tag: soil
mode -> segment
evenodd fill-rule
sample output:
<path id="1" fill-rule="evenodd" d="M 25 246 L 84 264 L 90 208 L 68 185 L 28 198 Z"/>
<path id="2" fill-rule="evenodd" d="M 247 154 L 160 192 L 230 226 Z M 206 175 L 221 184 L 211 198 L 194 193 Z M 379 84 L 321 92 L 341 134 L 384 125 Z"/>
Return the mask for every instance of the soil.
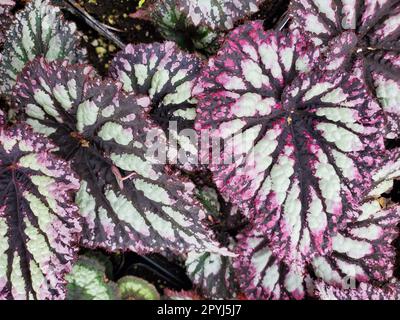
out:
<path id="1" fill-rule="evenodd" d="M 133 13 L 138 9 L 139 0 L 80 0 L 76 2 L 88 13 L 104 25 L 108 27 L 110 31 L 115 33 L 125 44 L 132 43 L 148 43 L 164 40 L 149 21 L 142 21 L 129 17 L 129 14 Z M 84 21 L 71 15 L 67 12 L 68 17 L 76 22 L 79 29 L 83 32 L 89 56 L 89 61 L 98 71 L 102 75 L 106 75 L 110 61 L 119 49 L 115 44 L 89 27 Z"/>

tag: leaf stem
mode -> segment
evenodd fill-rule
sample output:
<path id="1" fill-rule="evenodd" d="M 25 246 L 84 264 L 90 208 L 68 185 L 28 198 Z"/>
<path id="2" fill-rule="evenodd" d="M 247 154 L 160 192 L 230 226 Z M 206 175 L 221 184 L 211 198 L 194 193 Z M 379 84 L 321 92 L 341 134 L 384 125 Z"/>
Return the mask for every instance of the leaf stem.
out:
<path id="1" fill-rule="evenodd" d="M 276 25 L 275 29 L 279 31 L 283 30 L 284 28 L 288 23 L 290 19 L 288 12 L 286 11 L 279 20 Z"/>
<path id="2" fill-rule="evenodd" d="M 93 17 L 82 8 L 76 1 L 72 0 L 64 0 L 64 1 L 71 12 L 76 15 L 83 19 L 86 23 L 86 24 L 92 28 L 100 34 L 112 42 L 121 49 L 125 47 L 125 43 L 117 36 L 112 32 L 107 29 L 104 25 Z"/>

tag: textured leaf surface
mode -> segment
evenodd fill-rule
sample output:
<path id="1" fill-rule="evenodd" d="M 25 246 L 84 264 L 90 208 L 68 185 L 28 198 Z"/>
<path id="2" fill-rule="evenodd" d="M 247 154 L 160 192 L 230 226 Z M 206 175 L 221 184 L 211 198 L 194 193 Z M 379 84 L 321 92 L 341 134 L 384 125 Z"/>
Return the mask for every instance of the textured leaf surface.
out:
<path id="1" fill-rule="evenodd" d="M 172 0 L 179 4 L 178 5 L 179 9 L 185 13 L 191 20 L 195 26 L 204 25 L 209 27 L 214 30 L 228 30 L 233 28 L 236 21 L 243 19 L 247 16 L 258 11 L 258 6 L 263 0 L 239 0 L 235 1 L 227 0 L 211 0 L 207 1 L 197 0 Z"/>
<path id="2" fill-rule="evenodd" d="M 237 298 L 239 286 L 234 271 L 232 257 L 228 257 L 218 254 L 207 252 L 195 252 L 193 251 L 189 253 L 185 262 L 188 276 L 196 287 L 197 291 L 204 297 L 210 299 L 226 299 Z M 238 212 L 237 207 L 227 203 L 220 197 L 215 189 L 207 186 L 201 186 L 197 192 L 197 197 L 202 204 L 208 209 L 209 213 L 208 219 L 217 235 L 219 242 L 234 250 L 235 241 L 229 233 L 231 229 L 237 230 L 236 225 Z"/>
<path id="3" fill-rule="evenodd" d="M 18 125 L 8 129 L 0 129 L 0 299 L 63 299 L 65 295 L 65 284 L 64 275 L 70 271 L 77 256 L 80 228 L 77 209 L 71 198 L 71 193 L 79 189 L 79 183 L 67 163 L 54 157 L 50 151 L 55 148 L 43 137 L 35 134 L 26 126 Z"/>
<path id="4" fill-rule="evenodd" d="M 268 244 L 268 241 L 263 234 L 251 227 L 240 235 L 238 246 L 238 257 L 234 264 L 238 278 L 238 281 L 244 294 L 250 299 L 272 299 L 276 300 L 281 299 L 303 299 L 306 293 L 304 287 L 305 269 L 294 264 L 290 265 L 281 262 L 273 253 Z"/>
<path id="5" fill-rule="evenodd" d="M 196 49 L 203 50 L 210 53 L 214 52 L 218 42 L 218 33 L 205 26 L 195 26 L 191 20 L 179 6 L 179 1 L 173 0 L 166 0 L 164 1 L 155 1 L 154 4 L 148 6 L 147 9 L 142 9 L 143 13 L 149 15 L 159 31 L 165 39 L 171 40 L 175 42 L 182 48 L 187 48 L 192 46 Z"/>
<path id="6" fill-rule="evenodd" d="M 71 62 L 75 62 L 82 59 L 84 55 L 84 51 L 78 48 L 79 35 L 76 31 L 76 24 L 65 21 L 61 13 L 59 8 L 52 6 L 48 0 L 34 0 L 26 6 L 27 7 L 16 15 L 13 25 L 9 31 L 7 37 L 2 54 L 3 56 L 0 63 L 0 91 L 7 95 L 15 83 L 17 77 L 27 63 L 36 57 L 43 56 L 48 60 L 67 59 Z"/>
<path id="7" fill-rule="evenodd" d="M 209 208 L 212 213 L 213 217 L 217 218 L 220 214 L 221 206 L 219 197 L 216 189 L 206 186 L 202 186 L 198 188 L 197 193 L 197 197 L 202 204 L 206 207 Z"/>
<path id="8" fill-rule="evenodd" d="M 137 12 L 134 16 L 138 18 L 142 16 L 149 16 L 160 32 L 166 39 L 175 41 L 180 46 L 184 48 L 201 50 L 209 54 L 214 53 L 222 39 L 219 36 L 218 31 L 222 31 L 232 29 L 237 21 L 244 19 L 251 14 L 258 11 L 258 5 L 263 0 L 238 0 L 234 1 L 226 0 L 212 0 L 208 1 L 190 0 L 165 0 L 163 1 L 153 1 L 147 8 Z"/>
<path id="9" fill-rule="evenodd" d="M 5 124 L 6 120 L 4 112 L 0 109 L 0 126 L 3 126 Z"/>
<path id="10" fill-rule="evenodd" d="M 271 248 L 279 258 L 289 263 L 300 256 L 304 262 L 309 261 L 314 255 L 329 252 L 335 230 L 349 218 L 345 211 L 367 192 L 372 182 L 370 169 L 379 166 L 379 157 L 370 156 L 384 149 L 382 135 L 383 118 L 379 106 L 366 93 L 366 89 L 358 79 L 351 74 L 313 71 L 305 75 L 318 55 L 296 31 L 287 35 L 280 33 L 263 31 L 261 22 L 255 22 L 238 28 L 231 33 L 217 57 L 211 60 L 203 73 L 195 92 L 199 102 L 196 126 L 197 131 L 209 130 L 212 139 L 220 139 L 223 143 L 220 154 L 212 154 L 210 167 L 219 190 L 232 201 L 250 211 L 250 216 L 256 220 L 270 240 Z"/>
<path id="11" fill-rule="evenodd" d="M 153 144 L 165 140 L 162 130 L 150 120 L 146 112 L 150 102 L 147 97 L 138 98 L 134 95 L 122 92 L 117 82 L 103 82 L 91 78 L 91 69 L 77 65 L 66 67 L 66 62 L 55 62 L 47 64 L 42 60 L 36 60 L 24 73 L 15 88 L 14 93 L 16 104 L 25 109 L 28 123 L 37 131 L 45 133 L 59 148 L 59 154 L 72 161 L 72 165 L 81 179 L 81 187 L 76 197 L 76 201 L 84 220 L 83 235 L 83 244 L 90 247 L 101 247 L 109 250 L 130 249 L 139 252 L 161 251 L 168 248 L 176 252 L 184 252 L 188 250 L 217 250 L 211 237 L 201 221 L 206 213 L 194 197 L 194 185 L 172 173 L 167 175 L 164 169 L 164 164 L 155 159 L 150 149 Z M 151 131 L 155 139 L 147 139 L 146 135 Z"/>
<path id="12" fill-rule="evenodd" d="M 186 261 L 187 272 L 190 278 L 199 289 L 203 296 L 210 299 L 222 299 L 235 298 L 238 291 L 238 285 L 232 264 L 232 258 L 211 253 L 202 253 L 190 252 Z"/>
<path id="13" fill-rule="evenodd" d="M 362 62 L 365 78 L 369 86 L 375 89 L 375 93 L 379 100 L 381 105 L 389 116 L 388 123 L 389 137 L 393 138 L 399 134 L 400 106 L 399 102 L 400 86 L 400 59 L 399 55 L 400 45 L 400 0 L 339 1 L 311 0 L 293 0 L 290 11 L 295 24 L 312 37 L 315 43 L 329 46 L 326 53 L 331 61 L 329 67 L 335 69 L 344 64 Z"/>
<path id="14" fill-rule="evenodd" d="M 195 164 L 197 153 L 196 145 L 190 141 L 188 137 L 177 135 L 183 129 L 192 128 L 196 114 L 195 109 L 195 102 L 192 96 L 192 89 L 200 71 L 202 61 L 194 55 L 183 52 L 172 42 L 149 44 L 129 45 L 115 57 L 111 65 L 110 73 L 113 78 L 122 82 L 125 91 L 148 95 L 151 100 L 152 118 L 160 124 L 164 130 L 169 130 L 171 120 L 176 122 L 176 130 L 172 126 L 168 136 L 173 140 L 177 139 L 177 144 L 184 152 L 188 160 Z M 191 164 L 183 159 L 177 158 L 181 165 L 190 170 Z M 175 159 L 176 151 L 171 150 L 170 156 Z"/>
<path id="15" fill-rule="evenodd" d="M 121 294 L 121 298 L 124 300 L 159 300 L 160 296 L 156 288 L 150 283 L 143 279 L 133 276 L 126 276 L 118 280 L 118 287 Z"/>
<path id="16" fill-rule="evenodd" d="M 364 282 L 381 282 L 386 281 L 393 276 L 396 253 L 392 242 L 398 237 L 399 233 L 397 226 L 400 220 L 400 208 L 398 206 L 386 209 L 382 209 L 378 201 L 370 201 L 361 206 L 361 215 L 333 237 L 332 253 L 325 256 L 315 257 L 311 262 L 316 276 L 321 278 L 327 283 L 339 286 L 345 286 L 355 281 Z"/>
<path id="17" fill-rule="evenodd" d="M 375 171 L 374 170 L 373 177 L 374 182 L 372 189 L 368 195 L 368 197 L 373 198 L 378 198 L 384 193 L 389 192 L 392 188 L 395 180 L 400 179 L 400 149 L 395 149 L 393 150 L 389 150 L 385 153 L 383 165 Z"/>
<path id="18" fill-rule="evenodd" d="M 393 49 L 398 45 L 396 36 L 399 36 L 399 0 L 367 0 L 362 2 L 341 0 L 337 1 L 309 0 L 294 0 L 291 4 L 290 13 L 295 20 L 294 23 L 300 26 L 311 35 L 316 43 L 325 43 L 344 32 L 350 31 L 355 32 L 365 46 L 380 45 L 382 48 Z"/>
<path id="19" fill-rule="evenodd" d="M 119 294 L 117 286 L 115 283 L 109 281 L 106 276 L 106 268 L 102 262 L 94 257 L 84 256 L 83 254 L 75 264 L 71 273 L 67 277 L 68 282 L 67 289 L 67 300 L 115 300 L 119 299 Z"/>
<path id="20" fill-rule="evenodd" d="M 399 207 L 381 210 L 378 201 L 365 204 L 362 208 L 362 213 L 355 222 L 349 224 L 346 228 L 333 237 L 332 253 L 314 257 L 308 266 L 302 267 L 294 263 L 288 265 L 277 259 L 270 248 L 264 234 L 259 227 L 248 229 L 241 237 L 238 247 L 238 257 L 234 265 L 243 291 L 250 299 L 303 299 L 306 295 L 309 286 L 308 281 L 311 269 L 313 275 L 327 283 L 343 289 L 357 282 L 386 281 L 393 276 L 395 257 L 395 249 L 392 245 L 393 240 L 398 237 L 397 225 L 400 218 L 400 212 Z"/>
<path id="21" fill-rule="evenodd" d="M 193 291 L 174 291 L 169 289 L 165 289 L 164 292 L 164 298 L 166 298 L 168 300 L 202 300 L 202 299 L 198 294 Z"/>
<path id="22" fill-rule="evenodd" d="M 400 300 L 400 287 L 399 283 L 391 283 L 383 287 L 377 287 L 370 284 L 364 283 L 360 284 L 359 288 L 355 289 L 342 290 L 332 286 L 327 285 L 322 282 L 318 283 L 316 287 L 317 293 L 316 293 L 320 300 Z"/>
<path id="23" fill-rule="evenodd" d="M 12 15 L 10 11 L 15 5 L 15 1 L 11 0 L 0 0 L 0 45 L 4 44 L 5 38 L 5 34 L 11 24 L 12 20 Z"/>

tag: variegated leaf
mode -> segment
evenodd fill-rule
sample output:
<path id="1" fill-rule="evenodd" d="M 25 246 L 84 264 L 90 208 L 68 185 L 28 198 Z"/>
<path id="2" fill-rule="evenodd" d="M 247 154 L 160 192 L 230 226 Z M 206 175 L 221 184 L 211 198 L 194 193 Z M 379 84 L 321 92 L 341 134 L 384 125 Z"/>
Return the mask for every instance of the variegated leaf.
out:
<path id="1" fill-rule="evenodd" d="M 221 209 L 221 205 L 218 193 L 217 193 L 216 189 L 207 186 L 203 186 L 198 188 L 197 193 L 197 197 L 201 203 L 211 211 L 213 215 L 213 217 L 218 218 Z"/>
<path id="2" fill-rule="evenodd" d="M 6 122 L 6 118 L 3 110 L 0 109 L 0 126 L 3 126 Z"/>
<path id="3" fill-rule="evenodd" d="M 212 225 L 218 236 L 220 243 L 230 245 L 232 234 L 236 234 L 240 230 L 247 224 L 247 219 L 242 214 L 239 207 L 225 200 L 213 187 L 203 186 L 199 186 L 196 195 L 197 197 L 204 207 L 208 209 L 209 213 L 208 219 Z"/>
<path id="4" fill-rule="evenodd" d="M 374 182 L 372 189 L 368 195 L 369 198 L 378 198 L 384 193 L 391 191 L 395 180 L 400 179 L 400 149 L 395 149 L 393 150 L 389 150 L 385 153 L 383 165 L 375 171 L 374 170 L 373 177 Z"/>
<path id="5" fill-rule="evenodd" d="M 0 46 L 4 43 L 5 39 L 5 34 L 9 27 L 10 27 L 12 20 L 12 15 L 10 11 L 15 5 L 15 1 L 13 0 L 0 0 Z"/>
<path id="6" fill-rule="evenodd" d="M 35 134 L 26 125 L 16 125 L 9 129 L 0 128 L 0 299 L 63 299 L 65 295 L 65 275 L 72 269 L 72 265 L 77 256 L 79 238 L 81 229 L 78 217 L 78 211 L 72 200 L 72 193 L 79 188 L 79 183 L 66 162 L 55 157 L 52 153 L 54 146 L 48 142 L 45 137 Z"/>
<path id="7" fill-rule="evenodd" d="M 396 254 L 395 247 L 391 244 L 399 235 L 398 225 L 400 221 L 400 207 L 398 206 L 386 209 L 382 209 L 378 201 L 371 201 L 362 205 L 359 217 L 353 222 L 348 224 L 346 228 L 333 237 L 332 253 L 328 255 L 316 257 L 311 262 L 315 275 L 323 280 L 327 283 L 337 286 L 347 286 L 357 282 L 381 282 L 386 281 L 393 276 Z"/>
<path id="8" fill-rule="evenodd" d="M 371 285 L 367 283 L 363 283 L 356 289 L 349 289 L 345 290 L 328 285 L 322 282 L 321 282 L 316 285 L 316 293 L 317 297 L 321 300 L 400 300 L 400 284 L 397 282 L 393 283 L 380 287 Z"/>
<path id="9" fill-rule="evenodd" d="M 317 44 L 325 44 L 334 38 L 348 31 L 356 33 L 360 41 L 359 45 L 364 45 L 365 47 L 377 45 L 381 49 L 394 49 L 398 48 L 398 44 L 396 40 L 399 35 L 399 0 L 367 0 L 362 2 L 342 0 L 295 0 L 291 2 L 290 12 L 295 24 L 299 26 L 312 37 Z"/>
<path id="10" fill-rule="evenodd" d="M 295 26 L 299 27 L 313 39 L 316 44 L 325 46 L 328 59 L 328 68 L 336 69 L 344 64 L 350 67 L 360 62 L 364 70 L 364 77 L 370 88 L 374 88 L 375 93 L 388 116 L 388 137 L 393 138 L 399 135 L 400 111 L 400 58 L 399 54 L 400 46 L 400 0 L 368 0 L 364 1 L 326 0 L 293 0 L 291 4 L 290 12 Z"/>
<path id="11" fill-rule="evenodd" d="M 194 55 L 183 52 L 172 42 L 150 44 L 129 45 L 114 58 L 110 68 L 110 73 L 113 78 L 122 82 L 125 91 L 148 95 L 151 99 L 152 117 L 164 130 L 169 132 L 169 141 L 176 141 L 177 146 L 182 153 L 182 157 L 176 154 L 176 147 L 171 146 L 169 154 L 172 162 L 190 170 L 197 162 L 197 148 L 195 141 L 191 141 L 189 137 L 179 134 L 183 129 L 192 128 L 196 114 L 195 109 L 195 102 L 192 96 L 192 89 L 200 71 L 202 61 Z"/>
<path id="12" fill-rule="evenodd" d="M 369 54 L 373 57 L 367 56 L 366 60 L 364 73 L 367 77 L 367 81 L 372 84 L 369 85 L 375 88 L 375 94 L 387 116 L 387 139 L 393 139 L 398 138 L 400 134 L 400 62 L 400 54 L 399 56 L 400 46 L 396 52 L 383 52 L 379 51 Z M 399 4 L 398 12 L 399 26 L 400 24 L 400 1 Z M 397 42 L 400 43 L 400 27 L 397 33 L 399 34 Z"/>
<path id="13" fill-rule="evenodd" d="M 239 237 L 239 242 L 237 247 L 238 257 L 235 261 L 234 265 L 240 286 L 244 294 L 250 299 L 271 299 L 275 300 L 286 299 L 303 299 L 306 294 L 304 280 L 306 272 L 305 268 L 294 264 L 288 265 L 284 263 L 274 255 L 264 234 L 258 231 L 253 227 L 248 227 Z"/>
<path id="14" fill-rule="evenodd" d="M 84 220 L 83 233 L 83 245 L 90 247 L 100 247 L 108 250 L 129 249 L 143 253 L 168 249 L 180 253 L 190 250 L 219 250 L 201 220 L 205 217 L 205 211 L 195 199 L 193 184 L 173 173 L 166 174 L 162 157 L 157 159 L 157 153 L 163 153 L 156 147 L 165 145 L 165 137 L 162 131 L 146 114 L 150 101 L 148 97 L 140 97 L 122 92 L 117 82 L 107 81 L 103 82 L 91 77 L 91 69 L 78 65 L 67 65 L 66 61 L 47 64 L 41 59 L 35 61 L 25 70 L 15 88 L 14 99 L 17 105 L 24 110 L 29 124 L 37 131 L 46 134 L 59 148 L 58 152 L 63 158 L 71 160 L 73 167 L 81 179 L 81 187 L 75 199 Z"/>
<path id="15" fill-rule="evenodd" d="M 218 254 L 209 252 L 193 252 L 189 252 L 185 263 L 188 275 L 201 295 L 209 299 L 234 299 L 238 297 L 238 290 L 239 286 L 234 271 L 232 258 Z M 220 243 L 225 244 L 233 250 L 235 242 L 229 233 L 236 225 L 237 207 L 224 202 L 213 187 L 201 186 L 197 192 L 197 198 L 210 212 L 208 219 L 212 225 L 215 232 Z"/>
<path id="16" fill-rule="evenodd" d="M 218 31 L 223 31 L 232 29 L 237 21 L 243 20 L 248 16 L 258 11 L 258 6 L 264 0 L 238 0 L 234 1 L 226 0 L 211 0 L 206 2 L 197 0 L 164 0 L 162 1 L 153 1 L 148 7 L 135 14 L 139 19 L 141 15 L 148 15 L 161 33 L 166 39 L 175 41 L 182 47 L 190 49 L 195 49 L 202 50 L 208 53 L 213 53 L 218 46 L 220 41 Z"/>
<path id="17" fill-rule="evenodd" d="M 118 280 L 118 288 L 121 294 L 121 298 L 124 300 L 160 300 L 160 296 L 156 288 L 152 284 L 145 280 L 134 276 L 125 276 Z"/>
<path id="18" fill-rule="evenodd" d="M 238 285 L 232 264 L 232 258 L 208 252 L 203 253 L 193 252 L 189 252 L 186 262 L 187 272 L 190 278 L 197 287 L 203 296 L 210 299 L 223 299 L 236 298 L 238 293 Z"/>
<path id="19" fill-rule="evenodd" d="M 149 16 L 157 28 L 157 29 L 165 39 L 176 42 L 180 47 L 188 49 L 195 49 L 204 51 L 207 53 L 213 53 L 215 50 L 219 42 L 219 34 L 206 26 L 194 26 L 191 20 L 179 6 L 179 1 L 173 0 L 164 0 L 162 1 L 155 1 L 146 8 L 135 14 L 136 17 L 142 13 Z"/>
<path id="20" fill-rule="evenodd" d="M 50 0 L 33 0 L 24 9 L 16 15 L 14 22 L 8 33 L 2 54 L 3 55 L 0 64 L 0 93 L 9 94 L 18 76 L 28 62 L 39 56 L 43 56 L 48 60 L 67 59 L 71 62 L 76 62 L 83 59 L 85 51 L 78 48 L 78 44 L 80 36 L 76 30 L 76 24 L 65 21 L 61 13 L 59 8 L 55 7 L 50 4 Z"/>
<path id="21" fill-rule="evenodd" d="M 203 25 L 215 30 L 229 30 L 233 28 L 235 23 L 249 15 L 258 11 L 258 6 L 264 0 L 237 0 L 233 1 L 229 0 L 211 0 L 207 1 L 197 0 L 168 0 L 170 1 L 174 1 L 177 5 L 180 11 L 184 12 L 191 20 L 194 25 L 197 26 Z"/>
<path id="22" fill-rule="evenodd" d="M 333 237 L 332 253 L 314 257 L 310 264 L 304 267 L 300 264 L 293 263 L 288 265 L 284 263 L 274 255 L 261 227 L 250 227 L 240 237 L 238 248 L 238 257 L 234 264 L 243 292 L 251 299 L 303 299 L 307 294 L 312 286 L 310 282 L 310 274 L 328 284 L 341 288 L 347 288 L 359 282 L 382 282 L 391 278 L 393 274 L 395 255 L 395 248 L 392 243 L 399 233 L 397 226 L 400 220 L 400 207 L 381 210 L 378 201 L 365 204 L 362 208 L 362 213 L 357 220 L 349 225 Z"/>
<path id="23" fill-rule="evenodd" d="M 106 268 L 102 262 L 93 256 L 82 255 L 75 264 L 71 273 L 67 277 L 68 282 L 67 289 L 67 300 L 118 300 L 120 296 L 117 285 L 113 282 L 109 281 L 106 276 Z"/>
<path id="24" fill-rule="evenodd" d="M 164 292 L 164 298 L 168 300 L 205 300 L 193 291 L 174 291 L 169 289 L 165 289 Z"/>
<path id="25" fill-rule="evenodd" d="M 341 72 L 302 72 L 310 69 L 317 55 L 297 31 L 287 34 L 263 31 L 261 22 L 254 22 L 238 28 L 229 35 L 224 46 L 203 72 L 195 91 L 199 101 L 196 128 L 200 133 L 208 130 L 212 140 L 222 141 L 221 152 L 202 150 L 202 158 L 209 156 L 214 180 L 220 191 L 232 201 L 242 207 L 263 229 L 275 254 L 289 264 L 294 260 L 306 262 L 316 255 L 330 252 L 332 236 L 340 226 L 345 224 L 351 212 L 350 208 L 367 192 L 372 183 L 371 170 L 380 165 L 380 157 L 372 156 L 383 152 L 383 116 L 379 107 L 369 95 L 361 82 L 353 75 Z"/>

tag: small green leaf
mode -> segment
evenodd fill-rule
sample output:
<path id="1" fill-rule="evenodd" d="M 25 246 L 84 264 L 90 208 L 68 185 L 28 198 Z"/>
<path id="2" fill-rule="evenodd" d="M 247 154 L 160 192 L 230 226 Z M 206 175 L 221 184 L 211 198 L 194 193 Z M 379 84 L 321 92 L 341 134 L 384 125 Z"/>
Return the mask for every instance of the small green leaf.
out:
<path id="1" fill-rule="evenodd" d="M 118 287 L 120 291 L 123 300 L 159 300 L 160 296 L 156 288 L 150 283 L 143 279 L 133 276 L 125 276 L 118 281 Z"/>
<path id="2" fill-rule="evenodd" d="M 90 257 L 84 255 L 79 258 L 72 271 L 67 277 L 68 283 L 67 288 L 68 292 L 67 295 L 67 300 L 119 300 L 119 292 L 116 284 L 108 280 L 106 276 L 106 267 L 101 260 L 92 255 Z"/>

